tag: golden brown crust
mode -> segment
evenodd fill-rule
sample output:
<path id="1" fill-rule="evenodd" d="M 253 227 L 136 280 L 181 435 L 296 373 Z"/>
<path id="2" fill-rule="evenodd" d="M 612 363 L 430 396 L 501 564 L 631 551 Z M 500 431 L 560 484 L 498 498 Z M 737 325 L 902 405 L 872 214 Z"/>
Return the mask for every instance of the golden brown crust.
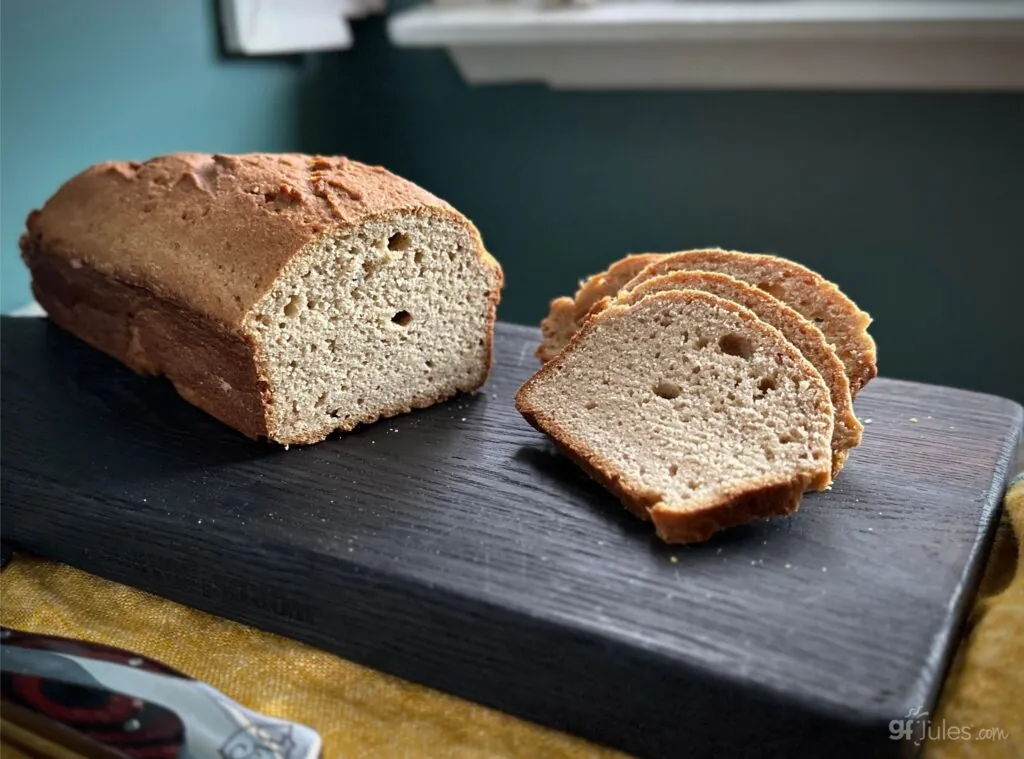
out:
<path id="1" fill-rule="evenodd" d="M 649 264 L 660 258 L 662 254 L 632 254 L 616 261 L 605 271 L 591 276 L 581 284 L 573 298 L 561 297 L 551 301 L 549 315 L 541 322 L 542 342 L 534 353 L 543 363 L 551 360 L 567 345 L 571 337 L 581 325 L 594 304 L 604 297 L 614 295 L 629 281 Z"/>
<path id="2" fill-rule="evenodd" d="M 688 505 L 687 510 L 676 510 L 661 503 L 661 495 L 625 481 L 621 474 L 603 463 L 600 455 L 584 442 L 564 432 L 543 409 L 532 404 L 530 398 L 532 388 L 557 372 L 578 343 L 596 329 L 603 320 L 617 317 L 632 308 L 652 307 L 665 300 L 678 301 L 703 300 L 739 314 L 751 328 L 765 333 L 776 342 L 779 352 L 806 366 L 809 379 L 819 385 L 825 402 L 820 406 L 820 412 L 832 417 L 832 407 L 827 401 L 828 389 L 816 371 L 778 331 L 762 322 L 749 310 L 731 301 L 697 290 L 672 290 L 650 295 L 631 305 L 614 304 L 599 311 L 592 311 L 564 349 L 521 386 L 515 397 L 516 407 L 530 425 L 546 435 L 593 479 L 611 492 L 636 516 L 654 522 L 658 536 L 670 544 L 703 541 L 719 530 L 774 515 L 789 514 L 797 510 L 802 495 L 807 489 L 822 490 L 831 483 L 830 469 L 827 465 L 816 471 L 784 477 L 766 477 L 750 481 L 721 495 L 712 495 Z"/>
<path id="3" fill-rule="evenodd" d="M 663 541 L 671 543 L 692 543 L 706 541 L 716 533 L 731 527 L 746 524 L 759 519 L 789 515 L 797 511 L 804 492 L 809 489 L 816 489 L 814 480 L 803 476 L 775 481 L 764 480 L 716 503 L 702 510 L 679 512 L 659 503 L 651 507 L 650 514 L 658 535 Z"/>
<path id="4" fill-rule="evenodd" d="M 775 256 L 717 249 L 684 251 L 660 256 L 623 287 L 627 291 L 649 278 L 681 270 L 718 272 L 727 274 L 757 286 L 781 300 L 806 318 L 815 321 L 828 340 L 835 348 L 846 369 L 853 398 L 877 373 L 877 351 L 875 343 L 866 330 L 872 321 L 870 315 L 863 311 L 834 284 L 813 271 L 792 261 Z M 822 297 L 829 302 L 832 317 L 817 322 L 810 303 Z"/>
<path id="5" fill-rule="evenodd" d="M 848 450 L 861 442 L 863 428 L 854 414 L 849 384 L 843 364 L 818 328 L 798 313 L 770 294 L 726 274 L 701 271 L 674 271 L 642 281 L 630 290 L 621 291 L 615 299 L 606 298 L 595 305 L 591 312 L 596 314 L 613 302 L 628 305 L 657 292 L 691 289 L 704 291 L 735 302 L 752 311 L 765 322 L 776 328 L 810 361 L 829 387 L 835 414 L 835 427 L 833 437 L 833 478 L 842 469 Z"/>
<path id="6" fill-rule="evenodd" d="M 37 240 L 23 240 L 23 253 L 33 273 L 32 290 L 38 302 L 57 325 L 139 373 L 167 376 L 184 399 L 251 438 L 264 438 L 268 436 L 266 408 L 269 402 L 266 384 L 259 379 L 253 356 L 253 346 L 239 334 L 226 331 L 221 324 L 146 290 L 98 272 L 88 265 L 71 266 L 65 256 L 56 256 L 40 249 Z"/>
<path id="7" fill-rule="evenodd" d="M 65 183 L 41 210 L 30 213 L 21 243 L 23 257 L 32 274 L 35 297 L 58 325 L 137 371 L 167 376 L 185 399 L 252 438 L 267 437 L 284 444 L 319 442 L 338 426 L 292 439 L 269 428 L 274 403 L 261 370 L 255 338 L 246 331 L 246 316 L 295 256 L 324 236 L 368 221 L 405 212 L 450 220 L 469 230 L 476 244 L 473 253 L 494 281 L 488 303 L 485 370 L 473 390 L 485 382 L 492 361 L 493 328 L 504 279 L 499 263 L 485 250 L 477 228 L 450 206 L 419 187 L 382 169 L 335 157 L 255 154 L 242 156 L 175 154 L 140 163 L 104 163 L 92 167 Z M 368 413 L 343 429 L 442 401 L 445 397 L 411 399 L 408 403 Z"/>

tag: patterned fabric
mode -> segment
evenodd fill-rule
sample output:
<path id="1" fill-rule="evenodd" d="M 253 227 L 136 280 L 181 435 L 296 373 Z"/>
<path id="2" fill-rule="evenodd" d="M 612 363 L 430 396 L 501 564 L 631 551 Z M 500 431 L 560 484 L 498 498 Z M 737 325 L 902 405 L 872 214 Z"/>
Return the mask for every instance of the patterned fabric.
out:
<path id="1" fill-rule="evenodd" d="M 232 622 L 51 562 L 19 556 L 0 575 L 0 624 L 28 631 L 73 637 L 124 648 L 161 661 L 215 687 L 252 709 L 309 725 L 319 731 L 324 741 L 324 759 L 352 759 L 384 757 L 455 759 L 486 757 L 609 758 L 624 755 L 363 667 L 286 639 Z M 1024 477 L 1019 478 L 1006 496 L 1004 516 L 966 632 L 930 727 L 924 753 L 926 759 L 1024 756 L 1024 574 L 1018 566 L 1015 534 L 1024 536 Z M 988 728 L 1004 731 L 1002 736 L 978 739 Z M 20 759 L 18 753 L 4 745 L 4 756 Z"/>

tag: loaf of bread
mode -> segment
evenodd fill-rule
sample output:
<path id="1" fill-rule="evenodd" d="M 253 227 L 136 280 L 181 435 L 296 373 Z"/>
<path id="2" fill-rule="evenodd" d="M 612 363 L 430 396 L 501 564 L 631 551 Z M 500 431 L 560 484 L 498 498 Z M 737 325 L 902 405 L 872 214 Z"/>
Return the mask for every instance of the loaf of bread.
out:
<path id="1" fill-rule="evenodd" d="M 830 482 L 834 417 L 830 391 L 812 364 L 776 329 L 760 320 L 752 311 L 729 300 L 698 290 L 675 290 L 647 295 L 631 304 L 615 303 L 591 315 L 563 350 L 521 387 L 516 398 L 517 407 L 530 424 L 542 431 L 640 518 L 653 520 L 658 536 L 669 542 L 685 543 L 705 540 L 718 530 L 759 518 L 793 513 L 806 489 L 822 489 Z"/>
<path id="2" fill-rule="evenodd" d="M 714 249 L 687 251 L 660 256 L 623 287 L 627 291 L 646 279 L 675 271 L 703 271 L 723 273 L 751 284 L 776 297 L 817 326 L 835 349 L 846 370 L 853 397 L 877 374 L 876 344 L 867 331 L 872 318 L 859 308 L 833 283 L 805 267 L 780 257 Z"/>
<path id="3" fill-rule="evenodd" d="M 185 399 L 248 436 L 284 443 L 315 443 L 335 431 L 429 405 L 482 386 L 490 369 L 495 313 L 502 284 L 502 270 L 484 248 L 477 228 L 450 206 L 419 187 L 382 169 L 342 158 L 281 154 L 224 155 L 174 154 L 147 161 L 96 164 L 63 185 L 41 210 L 31 213 L 21 246 L 36 298 L 54 322 L 141 373 L 167 376 Z"/>
<path id="4" fill-rule="evenodd" d="M 764 291 L 724 274 L 694 271 L 675 271 L 669 274 L 652 277 L 613 298 L 606 298 L 594 307 L 595 312 L 613 303 L 631 304 L 655 292 L 692 289 L 707 292 L 732 301 L 750 310 L 765 323 L 777 329 L 812 364 L 829 388 L 835 419 L 832 441 L 833 478 L 841 470 L 850 450 L 861 443 L 863 427 L 854 414 L 849 383 L 842 363 L 819 329 L 795 311 Z"/>

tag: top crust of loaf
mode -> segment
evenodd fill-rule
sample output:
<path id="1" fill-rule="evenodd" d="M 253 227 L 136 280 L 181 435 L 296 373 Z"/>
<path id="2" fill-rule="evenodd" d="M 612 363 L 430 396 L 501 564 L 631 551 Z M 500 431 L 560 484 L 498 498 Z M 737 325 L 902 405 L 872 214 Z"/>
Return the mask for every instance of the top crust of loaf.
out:
<path id="1" fill-rule="evenodd" d="M 75 268 L 87 265 L 105 275 L 142 287 L 237 330 L 248 312 L 270 290 L 281 271 L 307 246 L 336 231 L 400 213 L 434 216 L 456 221 L 471 230 L 477 249 L 467 252 L 500 274 L 500 266 L 484 249 L 479 233 L 469 220 L 429 192 L 377 166 L 368 166 L 345 158 L 283 154 L 214 155 L 183 152 L 139 162 L 110 162 L 94 165 L 65 183 L 41 210 L 31 213 L 21 249 L 31 248 L 64 258 Z"/>

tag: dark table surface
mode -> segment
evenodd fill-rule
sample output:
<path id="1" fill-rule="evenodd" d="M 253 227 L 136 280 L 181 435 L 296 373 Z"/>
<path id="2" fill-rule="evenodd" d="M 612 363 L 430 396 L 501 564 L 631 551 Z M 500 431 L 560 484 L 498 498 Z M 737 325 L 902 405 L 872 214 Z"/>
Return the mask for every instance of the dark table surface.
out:
<path id="1" fill-rule="evenodd" d="M 4 318 L 2 332 L 2 526 L 5 541 L 106 577 L 325 648 L 353 660 L 644 756 L 759 756 L 816 746 L 828 756 L 898 755 L 908 743 L 889 740 L 888 721 L 933 706 L 990 541 L 1021 428 L 1021 406 L 1001 398 L 878 378 L 856 400 L 867 434 L 830 491 L 807 496 L 797 516 L 728 531 L 702 546 L 667 547 L 524 422 L 511 404 L 514 391 L 537 367 L 535 329 L 499 324 L 495 373 L 481 393 L 370 426 L 315 446 L 288 450 L 249 441 L 177 398 L 166 381 L 138 377 L 42 320 Z"/>

